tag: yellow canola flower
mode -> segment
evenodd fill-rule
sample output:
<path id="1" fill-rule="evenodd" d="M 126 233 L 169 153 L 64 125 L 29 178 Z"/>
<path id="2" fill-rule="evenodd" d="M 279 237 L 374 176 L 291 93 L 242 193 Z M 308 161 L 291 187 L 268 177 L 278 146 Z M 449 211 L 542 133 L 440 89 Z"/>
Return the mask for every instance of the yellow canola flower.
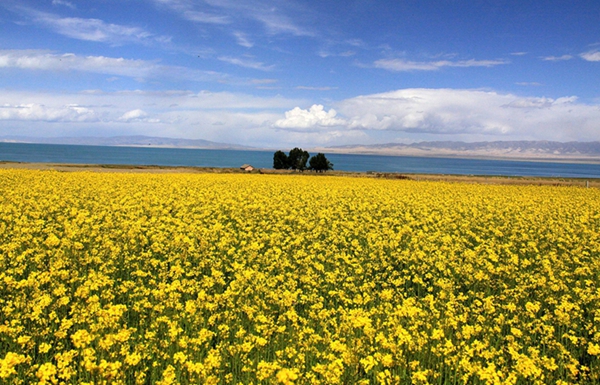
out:
<path id="1" fill-rule="evenodd" d="M 578 187 L 452 183 L 329 176 L 198 173 L 137 173 L 0 170 L 0 340 L 0 383 L 116 383 L 248 384 L 271 383 L 320 384 L 413 383 L 600 384 L 600 236 L 600 191 Z"/>
<path id="2" fill-rule="evenodd" d="M 132 366 L 136 366 L 140 361 L 142 357 L 139 353 L 136 352 L 128 355 L 127 356 L 124 361 L 127 365 Z"/>
<path id="3" fill-rule="evenodd" d="M 90 344 L 90 343 L 93 339 L 92 335 L 86 330 L 85 329 L 81 329 L 74 333 L 71 337 L 73 343 L 76 348 L 83 348 Z"/>
<path id="4" fill-rule="evenodd" d="M 45 242 L 44 242 L 46 246 L 51 247 L 56 247 L 60 245 L 60 240 L 56 235 L 52 233 L 46 238 Z"/>
<path id="5" fill-rule="evenodd" d="M 7 352 L 4 358 L 0 362 L 0 378 L 6 379 L 12 375 L 17 373 L 15 369 L 16 366 L 28 362 L 28 358 L 22 355 L 12 352 Z"/>
<path id="6" fill-rule="evenodd" d="M 173 366 L 169 365 L 164 371 L 162 375 L 162 379 L 155 384 L 159 385 L 169 385 L 176 384 L 176 376 L 175 369 Z"/>
<path id="7" fill-rule="evenodd" d="M 36 373 L 39 380 L 38 384 L 42 385 L 49 384 L 57 384 L 58 382 L 56 376 L 57 372 L 57 368 L 51 363 L 43 363 L 39 368 Z"/>
<path id="8" fill-rule="evenodd" d="M 257 370 L 257 377 L 259 381 L 261 381 L 269 378 L 279 369 L 279 365 L 277 363 L 271 362 L 261 361 L 258 363 Z"/>
<path id="9" fill-rule="evenodd" d="M 294 381 L 298 379 L 298 376 L 297 369 L 293 369 L 283 368 L 278 371 L 276 376 L 277 382 L 286 385 L 290 385 L 294 384 Z"/>
<path id="10" fill-rule="evenodd" d="M 373 367 L 377 365 L 377 362 L 373 356 L 370 355 L 365 358 L 361 359 L 360 362 L 363 366 L 364 369 L 366 373 L 369 373 L 372 369 Z"/>
<path id="11" fill-rule="evenodd" d="M 589 343 L 587 351 L 587 353 L 593 356 L 599 356 L 600 354 L 600 344 Z"/>
<path id="12" fill-rule="evenodd" d="M 421 371 L 416 371 L 412 373 L 411 378 L 414 384 L 429 384 L 428 377 L 429 370 L 423 370 Z"/>

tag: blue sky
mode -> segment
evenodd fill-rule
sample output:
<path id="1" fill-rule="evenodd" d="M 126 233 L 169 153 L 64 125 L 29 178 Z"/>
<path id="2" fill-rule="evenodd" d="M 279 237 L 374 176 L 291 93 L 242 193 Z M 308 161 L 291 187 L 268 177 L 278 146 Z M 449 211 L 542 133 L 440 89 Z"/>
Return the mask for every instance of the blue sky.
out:
<path id="1" fill-rule="evenodd" d="M 321 146 L 438 140 L 528 140 L 587 141 L 600 140 L 600 1 L 374 0 L 96 0 L 0 0 L 0 136 L 96 136 L 141 135 L 202 139 L 262 147 Z"/>

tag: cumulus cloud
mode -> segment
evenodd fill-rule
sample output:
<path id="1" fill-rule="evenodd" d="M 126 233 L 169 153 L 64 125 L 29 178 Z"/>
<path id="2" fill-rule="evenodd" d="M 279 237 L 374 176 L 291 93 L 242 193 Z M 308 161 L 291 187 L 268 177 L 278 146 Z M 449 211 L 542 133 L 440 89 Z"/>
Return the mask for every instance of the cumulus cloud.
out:
<path id="1" fill-rule="evenodd" d="M 576 103 L 576 98 L 570 97 L 554 99 L 548 98 L 525 98 L 513 95 L 477 90 L 430 89 L 406 89 L 388 93 L 358 97 L 344 101 L 338 106 L 341 113 L 349 118 L 349 128 L 358 129 L 392 130 L 439 134 L 473 134 L 496 135 L 512 138 L 527 136 L 540 138 L 556 137 L 569 137 L 594 133 L 598 137 L 598 128 L 597 123 L 600 119 L 600 112 L 596 106 L 589 106 Z M 577 133 L 570 131 L 576 128 L 581 131 Z"/>
<path id="2" fill-rule="evenodd" d="M 274 126 L 279 129 L 300 130 L 318 129 L 325 130 L 334 125 L 336 129 L 356 130 L 366 132 L 402 132 L 435 140 L 436 136 L 445 140 L 452 136 L 466 140 L 470 138 L 500 140 L 524 140 L 529 139 L 546 140 L 600 140 L 600 106 L 579 103 L 576 97 L 570 96 L 556 99 L 544 97 L 526 97 L 481 90 L 434 89 L 405 89 L 386 93 L 360 96 L 335 103 L 336 109 L 326 113 L 322 106 L 315 105 L 309 110 L 303 110 L 297 107 L 287 112 L 284 119 L 278 120 Z"/>
<path id="3" fill-rule="evenodd" d="M 159 78 L 173 78 L 197 81 L 215 81 L 223 79 L 226 75 L 214 72 L 194 70 L 182 67 L 161 65 L 156 62 L 141 60 L 137 60 L 99 56 L 81 56 L 69 53 L 61 54 L 49 51 L 37 50 L 0 50 L 0 68 L 15 68 L 31 70 L 60 71 L 77 71 L 129 77 L 134 79 Z"/>
<path id="4" fill-rule="evenodd" d="M 119 118 L 119 120 L 124 121 L 129 121 L 143 118 L 147 117 L 147 113 L 140 109 L 137 109 L 126 112 Z"/>
<path id="5" fill-rule="evenodd" d="M 346 121 L 342 119 L 336 118 L 337 112 L 333 109 L 325 111 L 323 105 L 314 105 L 306 110 L 296 107 L 289 111 L 285 112 L 285 118 L 277 120 L 274 125 L 277 128 L 297 130 L 312 130 L 327 127 L 341 126 L 346 125 Z"/>
<path id="6" fill-rule="evenodd" d="M 225 92 L 155 91 L 134 90 L 114 92 L 95 90 L 83 92 L 43 92 L 3 90 L 0 94 L 0 121 L 11 122 L 0 125 L 0 135 L 25 135 L 48 136 L 70 135 L 146 135 L 203 139 L 264 147 L 332 145 L 392 142 L 402 138 L 413 141 L 426 140 L 532 140 L 583 141 L 600 140 L 600 105 L 585 104 L 573 96 L 559 98 L 539 97 L 524 97 L 512 94 L 480 90 L 458 89 L 402 89 L 391 92 L 359 96 L 335 102 L 328 106 L 278 96 L 265 98 L 246 94 Z"/>
<path id="7" fill-rule="evenodd" d="M 183 90 L 161 91 L 132 90 L 113 92 L 94 90 L 75 92 L 45 92 L 0 90 L 0 121 L 11 122 L 0 125 L 0 136 L 82 136 L 145 135 L 201 139 L 265 147 L 271 141 L 280 141 L 280 137 L 289 136 L 286 132 L 273 133 L 272 124 L 281 117 L 283 111 L 306 101 L 281 97 L 261 97 L 239 93 L 202 91 L 192 92 Z"/>
<path id="8" fill-rule="evenodd" d="M 590 51 L 580 54 L 580 56 L 581 58 L 587 61 L 595 62 L 600 61 L 600 50 L 596 50 L 598 49 Z"/>
<path id="9" fill-rule="evenodd" d="M 502 107 L 519 108 L 524 108 L 529 109 L 534 108 L 538 109 L 543 108 L 550 108 L 564 104 L 570 104 L 576 102 L 577 98 L 573 96 L 569 97 L 554 99 L 544 97 L 524 98 L 518 98 L 511 102 L 502 106 Z"/>
<path id="10" fill-rule="evenodd" d="M 299 146 L 303 147 L 318 146 L 326 146 L 353 145 L 359 143 L 372 143 L 374 142 L 368 133 L 362 131 L 341 129 L 333 129 L 325 131 L 285 131 L 283 135 L 277 139 L 280 144 L 276 148 L 286 148 L 290 149 Z"/>
<path id="11" fill-rule="evenodd" d="M 122 116 L 118 118 L 119 121 L 124 122 L 138 122 L 155 123 L 159 123 L 161 119 L 154 119 L 148 117 L 148 113 L 140 109 L 135 109 L 126 112 Z"/>
<path id="12" fill-rule="evenodd" d="M 423 62 L 410 61 L 402 59 L 382 59 L 374 62 L 375 67 L 397 72 L 410 71 L 433 71 L 438 70 L 443 67 L 490 67 L 505 64 L 509 63 L 504 60 L 473 60 L 475 59 L 460 61 L 454 61 L 446 60 Z"/>

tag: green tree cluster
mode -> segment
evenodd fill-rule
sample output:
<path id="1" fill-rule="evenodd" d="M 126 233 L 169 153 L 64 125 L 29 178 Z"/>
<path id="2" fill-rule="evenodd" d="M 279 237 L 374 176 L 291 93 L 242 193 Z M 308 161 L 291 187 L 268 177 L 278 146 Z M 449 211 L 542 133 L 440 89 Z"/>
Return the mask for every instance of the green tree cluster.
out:
<path id="1" fill-rule="evenodd" d="M 327 159 L 323 153 L 318 153 L 318 154 L 309 159 L 309 165 L 310 169 L 315 171 L 318 172 L 324 172 L 328 170 L 333 170 L 333 164 Z"/>
<path id="2" fill-rule="evenodd" d="M 273 169 L 290 169 L 302 171 L 307 169 L 319 172 L 324 172 L 328 170 L 333 170 L 333 165 L 326 157 L 323 153 L 319 153 L 311 158 L 308 152 L 297 147 L 289 151 L 289 155 L 286 155 L 284 152 L 279 150 L 274 153 L 273 164 Z M 308 167 L 306 166 L 308 161 Z"/>

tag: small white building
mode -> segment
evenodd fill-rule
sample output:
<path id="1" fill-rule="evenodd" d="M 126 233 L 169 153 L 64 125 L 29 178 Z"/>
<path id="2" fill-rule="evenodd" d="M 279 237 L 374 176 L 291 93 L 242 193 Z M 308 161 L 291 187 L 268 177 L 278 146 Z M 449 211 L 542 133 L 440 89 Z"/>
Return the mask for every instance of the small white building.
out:
<path id="1" fill-rule="evenodd" d="M 239 168 L 245 171 L 248 171 L 249 172 L 254 170 L 254 167 L 253 166 L 248 164 L 245 164 L 243 165 Z"/>

